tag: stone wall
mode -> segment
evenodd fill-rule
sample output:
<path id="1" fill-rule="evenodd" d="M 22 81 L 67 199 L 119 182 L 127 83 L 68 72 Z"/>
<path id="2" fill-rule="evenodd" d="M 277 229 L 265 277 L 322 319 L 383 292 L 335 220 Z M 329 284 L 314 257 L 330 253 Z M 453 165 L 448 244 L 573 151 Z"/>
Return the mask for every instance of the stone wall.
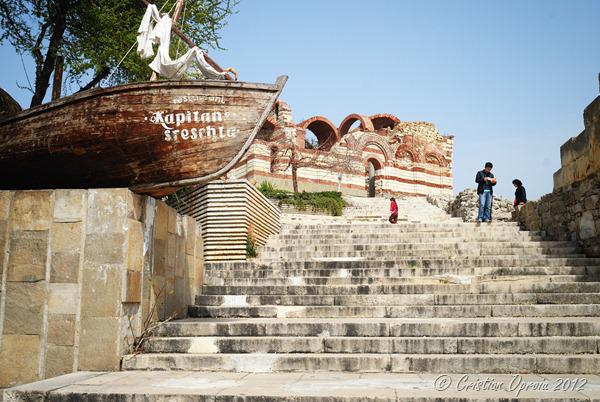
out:
<path id="1" fill-rule="evenodd" d="M 573 183 L 568 186 L 564 186 L 544 196 L 538 201 L 530 202 L 520 208 L 517 218 L 524 227 L 530 230 L 539 230 L 544 231 L 547 237 L 554 240 L 567 240 L 578 241 L 583 247 L 586 253 L 590 256 L 600 257 L 600 176 L 596 173 L 584 180 Z"/>
<path id="2" fill-rule="evenodd" d="M 185 316 L 187 307 L 201 287 L 203 263 L 201 235 L 194 220 L 177 214 L 173 209 L 152 198 L 139 196 L 126 189 L 96 189 L 92 190 L 0 191 L 0 388 L 82 370 L 119 370 L 121 356 L 130 351 L 133 339 L 141 332 L 144 319 L 150 315 L 157 321 L 173 316 Z"/>
<path id="3" fill-rule="evenodd" d="M 592 174 L 600 173 L 600 97 L 597 97 L 583 112 L 585 130 L 577 136 L 570 139 L 563 144 L 560 149 L 561 163 L 561 167 L 554 175 L 554 190 L 558 190 L 565 187 L 569 187 L 573 183 L 587 179 Z"/>
<path id="4" fill-rule="evenodd" d="M 581 134 L 566 141 L 561 147 L 561 167 L 554 175 L 554 191 L 544 196 L 538 201 L 528 203 L 520 209 L 516 217 L 526 229 L 544 231 L 549 239 L 578 241 L 582 246 L 587 254 L 591 256 L 600 257 L 600 100 L 598 96 L 584 111 L 584 123 L 585 129 Z"/>

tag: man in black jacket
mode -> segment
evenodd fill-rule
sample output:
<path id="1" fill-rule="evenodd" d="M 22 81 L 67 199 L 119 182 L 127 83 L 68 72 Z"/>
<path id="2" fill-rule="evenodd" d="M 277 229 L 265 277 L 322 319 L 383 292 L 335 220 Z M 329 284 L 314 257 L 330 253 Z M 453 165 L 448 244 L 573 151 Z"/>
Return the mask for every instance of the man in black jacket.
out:
<path id="1" fill-rule="evenodd" d="M 477 191 L 479 198 L 479 205 L 478 222 L 491 222 L 492 218 L 492 211 L 493 189 L 497 182 L 494 176 L 491 172 L 493 165 L 491 162 L 486 162 L 484 169 L 481 171 L 477 172 L 475 180 L 478 185 Z"/>

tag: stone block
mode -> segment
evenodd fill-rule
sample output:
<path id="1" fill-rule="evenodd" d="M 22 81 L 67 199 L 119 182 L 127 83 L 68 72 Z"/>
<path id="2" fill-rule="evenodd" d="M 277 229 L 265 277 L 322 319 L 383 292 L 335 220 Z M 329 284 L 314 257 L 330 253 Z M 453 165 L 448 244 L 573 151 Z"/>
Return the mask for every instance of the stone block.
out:
<path id="1" fill-rule="evenodd" d="M 47 346 L 45 360 L 45 370 L 44 374 L 45 378 L 51 378 L 62 375 L 72 373 L 74 366 L 74 348 L 71 346 L 60 346 L 51 344 Z"/>
<path id="2" fill-rule="evenodd" d="M 133 219 L 139 221 L 142 219 L 145 203 L 145 197 L 134 193 L 130 191 L 127 194 L 127 198 L 128 218 Z"/>
<path id="3" fill-rule="evenodd" d="M 600 198 L 600 196 L 596 195 L 590 195 L 592 196 L 585 197 L 584 201 L 585 209 L 588 210 L 594 210 L 598 208 L 598 202 Z"/>
<path id="4" fill-rule="evenodd" d="M 185 249 L 186 245 L 186 239 L 181 236 L 177 236 L 176 240 L 177 254 L 175 264 L 175 277 L 184 277 L 185 273 L 186 257 Z"/>
<path id="5" fill-rule="evenodd" d="M 0 220 L 7 220 L 9 217 L 10 213 L 10 209 L 12 198 L 14 193 L 13 191 L 9 191 L 3 190 L 5 191 L 0 191 Z"/>
<path id="6" fill-rule="evenodd" d="M 80 253 L 70 253 L 52 253 L 51 260 L 50 283 L 77 283 L 79 278 L 80 258 Z"/>
<path id="7" fill-rule="evenodd" d="M 195 270 L 196 258 L 192 255 L 186 255 L 186 261 L 185 266 L 184 277 L 188 278 L 192 278 L 195 277 Z"/>
<path id="8" fill-rule="evenodd" d="M 585 211 L 581 216 L 579 223 L 579 235 L 580 239 L 585 240 L 596 236 L 596 232 L 594 219 L 593 215 L 591 211 Z"/>
<path id="9" fill-rule="evenodd" d="M 167 205 L 162 202 L 158 202 L 156 206 L 154 226 L 154 238 L 166 241 L 168 232 L 168 210 L 170 209 Z"/>
<path id="10" fill-rule="evenodd" d="M 159 275 L 164 276 L 166 272 L 167 260 L 167 241 L 160 239 L 154 239 L 153 261 L 153 275 Z"/>
<path id="11" fill-rule="evenodd" d="M 64 223 L 53 223 L 51 230 L 51 252 L 79 252 L 82 244 L 83 228 L 83 222 L 66 222 Z"/>
<path id="12" fill-rule="evenodd" d="M 52 345 L 69 346 L 74 345 L 75 325 L 76 316 L 71 314 L 50 314 L 48 317 L 48 321 L 47 342 Z"/>
<path id="13" fill-rule="evenodd" d="M 19 230 L 23 231 L 28 230 L 41 231 L 49 229 L 52 219 L 52 191 L 16 191 L 14 195 L 11 218 L 12 226 L 12 230 Z"/>
<path id="14" fill-rule="evenodd" d="M 49 285 L 48 306 L 48 312 L 51 314 L 76 314 L 79 307 L 79 284 L 73 283 L 52 283 Z"/>
<path id="15" fill-rule="evenodd" d="M 194 255 L 195 244 L 196 228 L 197 223 L 194 219 L 188 216 L 184 216 L 184 224 L 186 228 L 185 235 L 186 246 L 185 250 L 186 254 Z"/>
<path id="16" fill-rule="evenodd" d="M 201 235 L 197 235 L 195 241 L 195 256 L 198 257 L 202 257 L 204 252 L 203 241 L 202 237 Z"/>
<path id="17" fill-rule="evenodd" d="M 127 197 L 129 190 L 125 189 L 91 189 L 88 193 L 86 224 L 86 234 L 97 233 L 107 234 L 110 233 L 126 233 L 127 227 L 127 218 L 128 214 Z"/>
<path id="18" fill-rule="evenodd" d="M 53 218 L 54 222 L 77 222 L 82 221 L 85 213 L 86 190 L 78 190 L 60 189 L 55 191 L 54 200 Z"/>
<path id="19" fill-rule="evenodd" d="M 84 254 L 85 264 L 125 264 L 126 262 L 125 257 L 126 241 L 126 231 L 119 233 L 94 233 L 86 235 L 85 244 L 85 252 Z"/>
<path id="20" fill-rule="evenodd" d="M 81 317 L 115 317 L 119 316 L 120 312 L 122 281 L 122 271 L 124 267 L 117 265 L 102 265 L 98 266 L 85 266 L 82 272 Z"/>
<path id="21" fill-rule="evenodd" d="M 7 268 L 8 274 L 7 281 L 37 281 L 45 279 L 48 242 L 48 231 L 18 231 L 10 233 L 9 246 L 9 258 Z"/>
<path id="22" fill-rule="evenodd" d="M 168 233 L 174 234 L 178 234 L 178 229 L 177 218 L 178 218 L 176 210 L 170 207 L 167 207 L 168 221 Z"/>
<path id="23" fill-rule="evenodd" d="M 37 282 L 33 283 L 27 282 L 8 282 L 6 285 L 6 299 L 4 319 L 4 334 L 19 334 L 36 335 L 41 334 L 42 330 L 43 311 L 46 298 L 46 286 L 45 282 Z"/>
<path id="24" fill-rule="evenodd" d="M 177 262 L 178 245 L 177 242 L 178 238 L 175 234 L 169 233 L 167 241 L 167 259 L 166 263 L 168 271 L 167 272 L 167 277 L 170 271 L 173 275 Z"/>
<path id="25" fill-rule="evenodd" d="M 79 361 L 78 370 L 83 371 L 103 370 L 106 371 L 119 370 L 120 354 L 119 350 L 120 318 L 116 317 L 83 317 L 81 320 L 81 328 L 80 343 L 78 355 Z"/>
<path id="26" fill-rule="evenodd" d="M 9 387 L 38 380 L 38 370 L 40 350 L 40 339 L 38 335 L 8 335 L 4 334 L 2 340 L 2 347 L 0 350 L 0 388 Z"/>
<path id="27" fill-rule="evenodd" d="M 130 219 L 129 221 L 128 236 L 128 261 L 127 266 L 129 270 L 141 271 L 143 264 L 144 242 L 143 228 L 141 222 Z"/>
<path id="28" fill-rule="evenodd" d="M 7 222 L 6 220 L 0 220 L 0 278 L 2 278 L 4 268 L 5 254 L 7 250 Z"/>
<path id="29" fill-rule="evenodd" d="M 127 273 L 127 280 L 125 292 L 125 296 L 123 301 L 129 303 L 141 303 L 141 272 L 128 270 Z"/>

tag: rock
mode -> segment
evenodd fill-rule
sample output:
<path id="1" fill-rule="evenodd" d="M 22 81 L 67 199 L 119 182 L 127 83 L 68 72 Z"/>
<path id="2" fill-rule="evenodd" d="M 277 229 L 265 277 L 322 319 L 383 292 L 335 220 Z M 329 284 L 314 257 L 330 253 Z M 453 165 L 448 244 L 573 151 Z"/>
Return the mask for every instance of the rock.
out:
<path id="1" fill-rule="evenodd" d="M 471 222 L 477 220 L 479 204 L 476 189 L 466 189 L 459 193 L 453 201 L 448 206 L 447 212 L 451 214 L 454 217 L 460 217 L 466 222 Z M 492 205 L 492 219 L 498 221 L 511 221 L 514 208 L 512 202 L 495 194 Z"/>
<path id="2" fill-rule="evenodd" d="M 427 197 L 427 201 L 433 205 L 436 206 L 449 213 L 449 209 L 450 205 L 453 200 L 453 196 L 448 194 L 428 194 Z"/>

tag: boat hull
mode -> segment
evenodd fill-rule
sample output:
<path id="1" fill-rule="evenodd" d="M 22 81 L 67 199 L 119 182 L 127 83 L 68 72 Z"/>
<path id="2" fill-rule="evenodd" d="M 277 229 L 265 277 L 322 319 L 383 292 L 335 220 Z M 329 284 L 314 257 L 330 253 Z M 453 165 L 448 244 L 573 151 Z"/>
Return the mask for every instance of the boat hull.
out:
<path id="1" fill-rule="evenodd" d="M 0 122 L 0 189 L 130 187 L 139 192 L 159 196 L 168 194 L 185 185 L 201 184 L 225 174 L 243 155 L 264 123 L 286 81 L 286 77 L 280 77 L 274 85 L 224 81 L 157 81 L 132 84 L 83 92 L 45 105 L 27 110 Z"/>

